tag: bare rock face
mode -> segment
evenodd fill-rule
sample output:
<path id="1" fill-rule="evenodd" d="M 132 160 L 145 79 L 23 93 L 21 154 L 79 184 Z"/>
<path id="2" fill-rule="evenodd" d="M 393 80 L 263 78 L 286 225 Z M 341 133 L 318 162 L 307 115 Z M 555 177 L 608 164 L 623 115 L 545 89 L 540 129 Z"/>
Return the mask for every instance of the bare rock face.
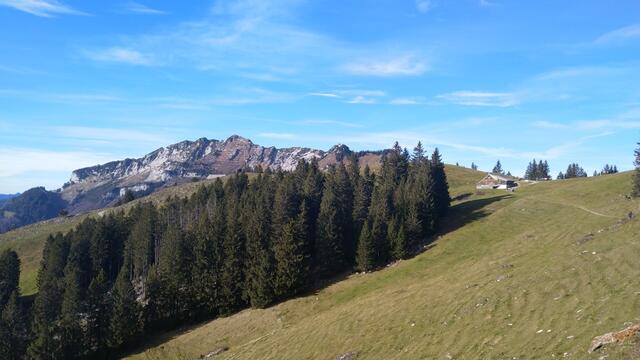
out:
<path id="1" fill-rule="evenodd" d="M 605 345 L 615 343 L 619 343 L 631 338 L 639 334 L 640 334 L 640 324 L 636 324 L 628 327 L 623 330 L 616 332 L 611 332 L 594 338 L 588 351 L 590 353 L 599 349 Z"/>
<path id="2" fill-rule="evenodd" d="M 209 178 L 234 173 L 242 169 L 254 169 L 259 167 L 266 169 L 290 171 L 294 169 L 299 161 L 303 159 L 309 161 L 316 159 L 322 169 L 347 159 L 353 153 L 346 145 L 337 145 L 326 151 L 300 147 L 283 148 L 265 147 L 255 144 L 250 140 L 234 134 L 224 141 L 201 138 L 195 141 L 184 141 L 158 149 L 138 159 L 127 159 L 80 169 L 73 171 L 69 182 L 64 185 L 61 192 L 62 198 L 69 203 L 69 213 L 80 213 L 108 206 L 116 202 L 127 190 L 131 190 L 138 196 L 146 195 L 168 184 L 187 181 L 193 178 Z M 368 163 L 379 161 L 382 152 L 359 152 L 357 156 Z"/>
<path id="3" fill-rule="evenodd" d="M 337 357 L 336 360 L 353 360 L 357 358 L 358 356 L 358 352 L 356 351 L 349 351 Z"/>

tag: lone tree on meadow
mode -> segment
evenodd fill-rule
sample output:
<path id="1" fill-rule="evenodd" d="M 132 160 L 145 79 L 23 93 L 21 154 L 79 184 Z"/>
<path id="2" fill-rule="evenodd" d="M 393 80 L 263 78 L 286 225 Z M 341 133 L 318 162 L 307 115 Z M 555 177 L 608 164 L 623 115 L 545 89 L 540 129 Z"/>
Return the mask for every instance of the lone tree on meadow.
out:
<path id="1" fill-rule="evenodd" d="M 635 159 L 634 161 L 635 169 L 633 177 L 633 184 L 632 195 L 635 197 L 640 197 L 640 143 L 637 143 L 638 147 L 634 150 Z"/>
<path id="2" fill-rule="evenodd" d="M 501 164 L 500 160 L 498 160 L 492 171 L 492 173 L 500 175 L 504 175 L 504 171 Z"/>

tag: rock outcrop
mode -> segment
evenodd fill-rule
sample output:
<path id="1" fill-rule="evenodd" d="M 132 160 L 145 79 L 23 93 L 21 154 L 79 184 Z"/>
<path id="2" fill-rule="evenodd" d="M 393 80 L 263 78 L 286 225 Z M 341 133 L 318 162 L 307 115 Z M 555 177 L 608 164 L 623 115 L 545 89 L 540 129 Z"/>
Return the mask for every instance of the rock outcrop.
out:
<path id="1" fill-rule="evenodd" d="M 640 334 L 640 324 L 636 324 L 628 327 L 623 330 L 616 332 L 611 332 L 594 338 L 588 351 L 590 353 L 591 353 L 599 349 L 605 345 L 609 344 L 622 342 L 635 336 Z"/>

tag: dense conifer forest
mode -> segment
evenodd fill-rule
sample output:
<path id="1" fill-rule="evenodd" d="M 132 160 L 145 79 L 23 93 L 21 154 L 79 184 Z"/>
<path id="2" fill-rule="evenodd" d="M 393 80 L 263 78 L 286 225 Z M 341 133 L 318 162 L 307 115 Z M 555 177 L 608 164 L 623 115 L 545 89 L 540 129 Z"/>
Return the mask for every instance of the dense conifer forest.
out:
<path id="1" fill-rule="evenodd" d="M 242 172 L 202 187 L 189 198 L 174 198 L 161 208 L 142 202 L 126 213 L 122 211 L 86 220 L 70 233 L 50 235 L 47 240 L 38 277 L 38 292 L 32 304 L 19 298 L 19 260 L 15 252 L 7 251 L 0 258 L 0 352 L 10 359 L 110 358 L 137 344 L 146 335 L 170 329 L 183 324 L 228 315 L 248 307 L 264 307 L 309 291 L 338 275 L 353 271 L 370 271 L 415 253 L 436 230 L 450 203 L 447 180 L 438 149 L 429 158 L 419 143 L 411 154 L 397 145 L 382 158 L 380 170 L 375 173 L 366 166 L 362 171 L 355 156 L 322 172 L 316 162 L 301 161 L 293 172 L 255 170 L 250 174 Z"/>

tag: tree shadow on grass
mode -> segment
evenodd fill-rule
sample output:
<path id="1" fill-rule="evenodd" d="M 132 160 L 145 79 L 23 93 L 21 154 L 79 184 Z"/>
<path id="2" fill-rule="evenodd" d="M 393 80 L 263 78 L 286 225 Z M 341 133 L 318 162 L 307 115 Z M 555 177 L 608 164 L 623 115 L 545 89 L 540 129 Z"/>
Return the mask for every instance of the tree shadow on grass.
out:
<path id="1" fill-rule="evenodd" d="M 443 235 L 447 233 L 452 232 L 470 223 L 474 222 L 491 214 L 486 208 L 490 204 L 511 198 L 514 195 L 508 194 L 504 194 L 486 198 L 476 199 L 459 203 L 451 207 L 446 215 L 443 219 L 437 235 Z"/>

